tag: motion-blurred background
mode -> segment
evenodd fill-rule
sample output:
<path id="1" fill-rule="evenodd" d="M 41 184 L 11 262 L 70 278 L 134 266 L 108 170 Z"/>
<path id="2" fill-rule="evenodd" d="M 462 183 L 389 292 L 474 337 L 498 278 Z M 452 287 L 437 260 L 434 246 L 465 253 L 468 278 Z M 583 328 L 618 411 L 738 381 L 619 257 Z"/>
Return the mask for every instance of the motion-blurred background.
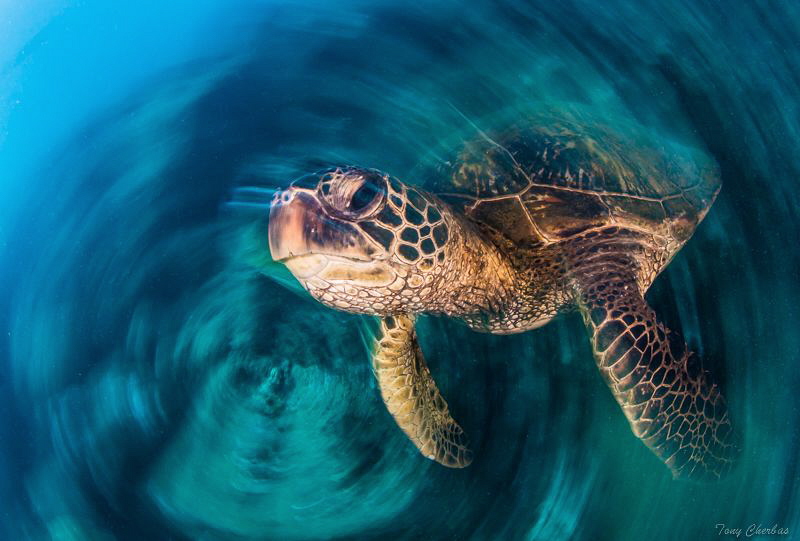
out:
<path id="1" fill-rule="evenodd" d="M 381 0 L 108 2 L 101 0 L 0 1 L 0 502 L 2 539 L 115 540 L 510 539 L 720 539 L 719 527 L 778 526 L 800 536 L 800 215 L 800 10 L 794 2 L 724 2 L 681 0 L 399 2 Z M 423 318 L 419 331 L 432 371 L 455 416 L 471 438 L 476 461 L 466 470 L 449 470 L 421 457 L 385 411 L 369 368 L 370 320 L 337 313 L 311 301 L 268 255 L 266 221 L 271 192 L 299 175 L 332 162 L 378 167 L 408 182 L 424 183 L 479 129 L 490 130 L 544 103 L 568 102 L 635 120 L 666 138 L 684 141 L 712 155 L 720 165 L 724 187 L 709 215 L 647 296 L 667 322 L 681 331 L 721 378 L 745 446 L 740 466 L 721 483 L 679 483 L 635 437 L 595 368 L 582 324 L 574 314 L 528 334 L 504 337 L 475 334 L 452 320 Z"/>

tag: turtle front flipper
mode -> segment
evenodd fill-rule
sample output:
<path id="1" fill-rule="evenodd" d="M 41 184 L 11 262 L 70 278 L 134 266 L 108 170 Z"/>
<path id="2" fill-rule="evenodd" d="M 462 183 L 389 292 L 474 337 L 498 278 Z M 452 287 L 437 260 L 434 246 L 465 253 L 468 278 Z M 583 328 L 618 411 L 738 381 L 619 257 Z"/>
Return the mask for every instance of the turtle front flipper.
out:
<path id="1" fill-rule="evenodd" d="M 696 354 L 688 350 L 683 339 L 658 321 L 654 312 L 646 303 L 630 270 L 611 261 L 600 264 L 595 261 L 590 268 L 577 273 L 578 303 L 590 334 L 595 358 L 602 375 L 628 419 L 634 432 L 672 471 L 675 478 L 696 479 L 718 479 L 730 469 L 739 450 L 729 418 L 725 399 Z"/>
<path id="2" fill-rule="evenodd" d="M 376 340 L 373 361 L 374 372 L 378 381 L 382 396 L 388 409 L 400 427 L 418 448 L 423 455 L 448 467 L 461 468 L 468 466 L 472 460 L 472 453 L 467 449 L 463 430 L 450 416 L 447 405 L 436 386 L 425 361 L 415 333 L 413 319 L 407 316 L 390 316 L 381 319 L 381 336 Z"/>

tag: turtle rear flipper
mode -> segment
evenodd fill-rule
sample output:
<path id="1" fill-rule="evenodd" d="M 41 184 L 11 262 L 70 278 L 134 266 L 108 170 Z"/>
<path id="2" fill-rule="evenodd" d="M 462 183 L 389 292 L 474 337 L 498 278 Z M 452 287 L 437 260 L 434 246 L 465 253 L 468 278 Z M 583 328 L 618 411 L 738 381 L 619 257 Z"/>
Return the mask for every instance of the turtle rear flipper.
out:
<path id="1" fill-rule="evenodd" d="M 660 322 L 641 294 L 634 276 L 627 266 L 612 261 L 593 262 L 577 272 L 578 302 L 591 337 L 595 359 L 603 377 L 629 420 L 633 431 L 672 471 L 675 478 L 696 479 L 713 479 L 721 477 L 730 469 L 739 451 L 729 418 L 725 399 L 696 354 L 688 350 L 683 339 Z"/>
<path id="2" fill-rule="evenodd" d="M 467 447 L 463 430 L 451 417 L 446 403 L 439 392 L 426 364 L 415 333 L 413 320 L 407 316 L 389 316 L 381 319 L 381 335 L 376 341 L 373 357 L 373 368 L 386 406 L 400 427 L 418 448 L 423 455 L 448 467 L 461 468 L 468 466 L 472 460 L 472 454 Z"/>

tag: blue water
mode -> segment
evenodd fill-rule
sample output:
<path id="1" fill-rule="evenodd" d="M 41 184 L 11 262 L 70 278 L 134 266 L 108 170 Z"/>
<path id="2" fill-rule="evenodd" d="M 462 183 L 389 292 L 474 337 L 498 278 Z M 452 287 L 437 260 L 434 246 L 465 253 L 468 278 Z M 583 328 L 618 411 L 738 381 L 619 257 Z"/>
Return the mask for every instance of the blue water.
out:
<path id="1" fill-rule="evenodd" d="M 797 245 L 800 222 L 800 10 L 796 3 L 683 1 L 449 2 L 334 1 L 118 3 L 53 0 L 2 6 L 0 42 L 0 350 L 0 492 L 3 539 L 118 540 L 495 539 L 732 539 L 716 525 L 746 530 L 751 524 L 789 529 L 780 539 L 800 536 L 800 250 Z M 634 119 L 653 132 L 710 154 L 720 165 L 724 188 L 705 221 L 649 292 L 648 301 L 699 351 L 721 381 L 743 440 L 743 455 L 735 472 L 716 484 L 679 483 L 634 436 L 595 368 L 581 319 L 571 315 L 527 334 L 503 337 L 472 333 L 457 322 L 428 316 L 420 321 L 420 338 L 435 378 L 453 413 L 470 437 L 476 460 L 465 470 L 449 470 L 421 457 L 385 411 L 371 373 L 368 352 L 372 329 L 370 319 L 334 312 L 310 300 L 284 269 L 270 261 L 266 236 L 268 203 L 274 190 L 298 175 L 331 163 L 352 163 L 384 170 L 412 184 L 434 175 L 479 130 L 496 130 L 543 103 L 578 104 L 612 118 Z"/>

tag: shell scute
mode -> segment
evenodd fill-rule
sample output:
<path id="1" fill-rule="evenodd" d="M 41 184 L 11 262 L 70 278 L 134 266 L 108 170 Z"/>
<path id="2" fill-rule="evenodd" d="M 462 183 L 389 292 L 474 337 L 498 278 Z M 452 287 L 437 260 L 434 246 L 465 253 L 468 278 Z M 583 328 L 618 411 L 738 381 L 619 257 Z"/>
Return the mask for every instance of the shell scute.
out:
<path id="1" fill-rule="evenodd" d="M 485 224 L 502 233 L 515 243 L 537 240 L 555 242 L 593 228 L 612 225 L 633 228 L 685 240 L 708 210 L 721 186 L 716 164 L 704 152 L 674 140 L 651 133 L 632 123 L 619 122 L 613 130 L 605 123 L 580 115 L 551 115 L 528 120 L 523 128 L 516 127 L 499 134 L 484 135 L 480 140 L 467 144 L 450 170 L 450 177 L 438 191 L 448 194 L 447 200 L 475 221 Z"/>

